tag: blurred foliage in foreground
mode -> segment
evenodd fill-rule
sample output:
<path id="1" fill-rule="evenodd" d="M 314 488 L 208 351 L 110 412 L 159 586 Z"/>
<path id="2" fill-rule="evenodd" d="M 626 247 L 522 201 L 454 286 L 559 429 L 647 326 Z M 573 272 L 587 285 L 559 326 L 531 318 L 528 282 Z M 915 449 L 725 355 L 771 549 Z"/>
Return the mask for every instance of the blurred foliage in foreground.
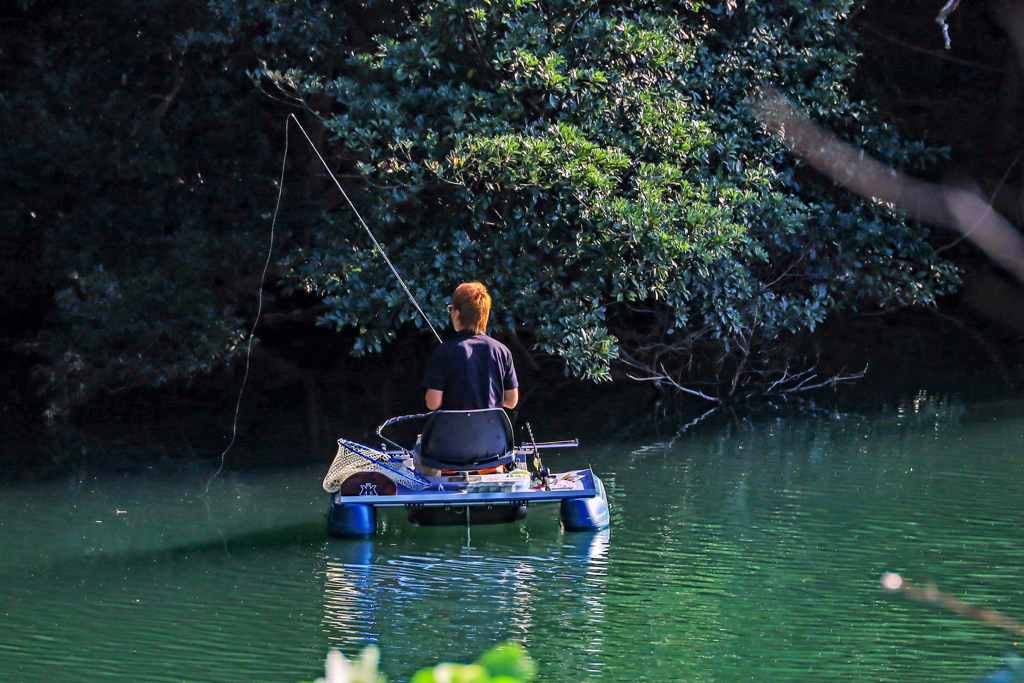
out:
<path id="1" fill-rule="evenodd" d="M 527 683 L 535 678 L 536 664 L 529 658 L 519 644 L 511 643 L 498 646 L 483 654 L 476 663 L 468 665 L 445 663 L 421 670 L 412 677 L 411 683 Z M 386 683 L 386 678 L 378 672 L 379 650 L 373 646 L 367 646 L 355 660 L 348 660 L 338 650 L 332 650 L 327 659 L 324 678 L 317 679 L 316 683 Z"/>
<path id="2" fill-rule="evenodd" d="M 856 59 L 855 38 L 846 26 L 853 0 L 769 0 L 765 2 L 454 0 L 440 2 L 221 0 L 185 4 L 163 0 L 89 0 L 74 5 L 26 1 L 0 9 L 0 124 L 9 133 L 0 141 L 1 311 L 17 349 L 37 355 L 51 415 L 61 414 L 99 391 L 161 385 L 194 377 L 235 358 L 249 333 L 276 195 L 286 112 L 297 111 L 430 316 L 439 322 L 454 285 L 469 278 L 485 281 L 496 295 L 493 331 L 541 360 L 552 359 L 573 375 L 598 381 L 629 376 L 719 399 L 797 390 L 807 379 L 793 370 L 812 363 L 798 342 L 833 313 L 929 304 L 957 283 L 956 270 L 933 252 L 927 231 L 806 171 L 756 122 L 745 102 L 758 83 L 771 83 L 824 125 L 894 169 L 918 171 L 936 154 L 902 138 L 868 105 L 845 97 Z M 307 321 L 356 332 L 353 353 L 377 351 L 399 335 L 422 334 L 423 325 L 299 136 L 294 135 L 264 325 Z"/>

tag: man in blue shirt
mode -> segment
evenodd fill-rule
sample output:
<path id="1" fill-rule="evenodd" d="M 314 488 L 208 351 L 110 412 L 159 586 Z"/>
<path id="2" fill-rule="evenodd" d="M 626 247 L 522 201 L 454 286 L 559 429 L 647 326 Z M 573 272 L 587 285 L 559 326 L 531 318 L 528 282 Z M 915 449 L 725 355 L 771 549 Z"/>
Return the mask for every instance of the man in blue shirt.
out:
<path id="1" fill-rule="evenodd" d="M 518 384 L 511 353 L 507 347 L 485 334 L 491 303 L 491 299 L 485 287 L 478 282 L 462 283 L 456 290 L 448 307 L 456 336 L 435 349 L 428 362 L 423 382 L 426 404 L 429 410 L 466 410 L 501 407 L 514 408 L 518 402 Z"/>

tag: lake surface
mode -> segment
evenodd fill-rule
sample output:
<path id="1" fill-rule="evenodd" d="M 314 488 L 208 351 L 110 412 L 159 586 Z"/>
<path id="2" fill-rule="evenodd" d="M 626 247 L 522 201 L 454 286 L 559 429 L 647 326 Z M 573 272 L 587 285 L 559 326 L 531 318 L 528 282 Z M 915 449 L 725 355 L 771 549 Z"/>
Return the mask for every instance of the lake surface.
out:
<path id="1" fill-rule="evenodd" d="M 890 570 L 1024 620 L 1024 401 L 971 402 L 921 394 L 868 413 L 708 421 L 684 431 L 672 424 L 597 443 L 582 434 L 538 434 L 538 438 L 581 437 L 582 447 L 545 458 L 554 470 L 592 464 L 605 481 L 613 504 L 611 530 L 592 535 L 560 532 L 556 506 L 536 506 L 519 525 L 435 529 L 411 527 L 398 510 L 384 514 L 374 541 L 331 541 L 322 526 L 328 496 L 319 488 L 325 467 L 258 474 L 221 474 L 204 494 L 209 474 L 120 476 L 0 489 L 0 681 L 274 681 L 292 683 L 322 675 L 322 660 L 331 646 L 352 655 L 371 642 L 382 648 L 383 669 L 392 681 L 405 681 L 416 669 L 443 660 L 468 662 L 496 642 L 523 642 L 546 681 L 796 681 L 801 680 L 966 681 L 995 667 L 1015 637 L 978 622 L 878 590 L 880 575 Z"/>

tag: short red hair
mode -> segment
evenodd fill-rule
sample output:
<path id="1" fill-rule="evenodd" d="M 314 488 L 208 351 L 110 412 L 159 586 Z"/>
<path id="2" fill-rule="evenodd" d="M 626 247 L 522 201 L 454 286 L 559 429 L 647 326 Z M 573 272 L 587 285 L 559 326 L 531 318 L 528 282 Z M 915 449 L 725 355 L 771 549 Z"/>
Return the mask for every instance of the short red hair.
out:
<path id="1" fill-rule="evenodd" d="M 476 334 L 485 334 L 491 305 L 491 298 L 485 286 L 478 282 L 470 282 L 459 285 L 452 296 L 452 306 L 459 311 L 459 320 L 462 326 L 470 329 Z"/>

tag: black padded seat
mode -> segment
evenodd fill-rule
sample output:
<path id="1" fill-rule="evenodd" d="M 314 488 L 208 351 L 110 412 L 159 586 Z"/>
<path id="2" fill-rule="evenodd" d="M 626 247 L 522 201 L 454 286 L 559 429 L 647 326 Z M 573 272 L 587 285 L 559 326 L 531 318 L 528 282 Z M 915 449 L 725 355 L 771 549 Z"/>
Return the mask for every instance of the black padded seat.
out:
<path id="1" fill-rule="evenodd" d="M 511 422 L 502 408 L 458 411 L 434 411 L 427 418 L 418 447 L 419 462 L 424 466 L 449 471 L 466 471 L 495 467 L 507 464 L 514 460 L 514 438 Z"/>

